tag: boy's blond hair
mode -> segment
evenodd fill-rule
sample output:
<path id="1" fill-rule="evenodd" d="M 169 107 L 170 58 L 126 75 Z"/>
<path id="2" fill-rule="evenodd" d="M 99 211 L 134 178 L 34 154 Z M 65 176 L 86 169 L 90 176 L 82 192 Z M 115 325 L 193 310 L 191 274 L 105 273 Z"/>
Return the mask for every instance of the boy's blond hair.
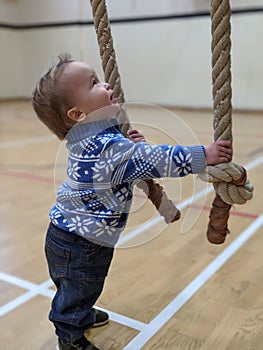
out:
<path id="1" fill-rule="evenodd" d="M 66 89 L 61 80 L 61 76 L 67 64 L 73 61 L 68 53 L 58 56 L 58 62 L 41 76 L 34 89 L 32 95 L 32 101 L 33 107 L 40 120 L 60 139 L 63 140 L 74 124 L 74 123 L 71 119 L 67 117 L 67 110 L 73 106 L 69 106 L 65 96 L 65 89 Z"/>

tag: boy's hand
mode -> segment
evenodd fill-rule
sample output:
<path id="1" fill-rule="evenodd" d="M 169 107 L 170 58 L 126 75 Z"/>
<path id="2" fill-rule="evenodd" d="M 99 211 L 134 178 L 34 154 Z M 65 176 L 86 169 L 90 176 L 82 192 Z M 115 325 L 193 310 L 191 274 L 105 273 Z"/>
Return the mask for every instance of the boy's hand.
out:
<path id="1" fill-rule="evenodd" d="M 146 142 L 146 141 L 144 137 L 140 132 L 141 131 L 139 131 L 135 129 L 132 129 L 128 131 L 128 135 L 129 139 L 135 143 L 142 142 Z"/>
<path id="2" fill-rule="evenodd" d="M 232 159 L 232 145 L 230 141 L 223 140 L 219 140 L 205 147 L 205 151 L 206 161 L 207 165 L 215 165 L 217 164 L 230 162 Z"/>

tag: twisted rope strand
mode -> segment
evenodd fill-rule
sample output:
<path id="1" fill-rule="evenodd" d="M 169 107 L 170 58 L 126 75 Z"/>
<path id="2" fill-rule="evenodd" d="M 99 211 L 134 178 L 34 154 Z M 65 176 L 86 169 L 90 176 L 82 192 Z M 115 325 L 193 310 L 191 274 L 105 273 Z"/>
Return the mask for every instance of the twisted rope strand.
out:
<path id="1" fill-rule="evenodd" d="M 231 10 L 229 0 L 212 0 L 211 7 L 211 14 L 212 24 L 211 28 L 212 34 L 212 41 L 211 45 L 212 55 L 212 81 L 213 87 L 212 91 L 213 99 L 213 125 L 215 133 L 214 136 L 215 141 L 222 139 L 232 140 L 232 107 L 231 100 L 232 96 L 231 81 L 231 41 L 230 37 L 231 33 L 231 26 L 230 22 L 231 14 Z"/>
<path id="2" fill-rule="evenodd" d="M 212 41 L 211 45 L 212 55 L 212 80 L 213 86 L 212 90 L 213 100 L 213 116 L 214 138 L 215 141 L 224 139 L 232 141 L 232 106 L 231 101 L 232 97 L 231 80 L 231 25 L 230 21 L 231 17 L 231 10 L 229 0 L 211 0 L 211 23 Z M 205 181 L 212 182 L 216 192 L 216 196 L 213 202 L 208 225 L 207 238 L 211 243 L 220 244 L 224 242 L 226 236 L 229 231 L 227 225 L 230 210 L 232 204 L 243 204 L 248 200 L 252 198 L 253 190 L 253 186 L 247 179 L 246 171 L 243 167 L 233 163 L 225 163 L 214 166 L 208 166 L 200 178 Z"/>
<path id="3" fill-rule="evenodd" d="M 118 101 L 121 106 L 121 110 L 118 116 L 118 121 L 120 125 L 122 133 L 126 136 L 128 131 L 130 128 L 130 122 L 124 106 L 125 100 L 123 91 L 121 85 L 121 81 L 116 59 L 115 51 L 113 45 L 113 39 L 111 33 L 110 23 L 108 17 L 106 4 L 105 0 L 90 0 L 93 14 L 95 29 L 96 30 L 100 53 L 105 79 L 112 87 L 114 92 L 114 96 L 118 97 Z M 162 187 L 157 183 L 152 180 L 148 180 L 144 182 L 147 184 L 147 190 L 141 182 L 139 186 L 143 189 L 159 212 L 164 218 L 167 224 L 173 222 L 180 218 L 180 212 L 168 197 Z"/>
<path id="4" fill-rule="evenodd" d="M 90 0 L 92 8 L 95 28 L 97 35 L 102 65 L 106 81 L 112 86 L 115 96 L 117 96 L 120 104 L 123 104 L 125 100 L 123 91 L 121 87 L 121 80 L 117 64 L 115 51 L 113 45 L 113 41 L 111 33 L 110 23 L 108 17 L 106 5 L 105 1 L 97 0 Z M 128 116 L 126 121 L 128 125 L 129 123 Z"/>

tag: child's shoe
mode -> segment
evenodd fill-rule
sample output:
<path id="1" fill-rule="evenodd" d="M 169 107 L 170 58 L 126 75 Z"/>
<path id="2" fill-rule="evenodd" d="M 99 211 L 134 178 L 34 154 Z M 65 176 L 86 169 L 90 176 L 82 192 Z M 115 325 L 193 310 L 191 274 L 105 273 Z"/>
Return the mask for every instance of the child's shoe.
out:
<path id="1" fill-rule="evenodd" d="M 100 350 L 91 343 L 83 336 L 81 338 L 73 342 L 64 342 L 59 339 L 58 342 L 58 349 L 61 350 Z"/>
<path id="2" fill-rule="evenodd" d="M 81 338 L 73 342 L 64 342 L 59 339 L 58 344 L 58 346 L 57 350 L 100 350 L 92 344 L 83 336 Z M 105 312 L 94 308 L 95 312 L 95 322 L 92 327 L 97 327 L 102 326 L 108 323 L 109 321 L 109 315 Z"/>
<path id="3" fill-rule="evenodd" d="M 109 315 L 105 312 L 94 308 L 95 312 L 95 324 L 94 322 L 93 327 L 99 327 L 104 325 L 108 323 L 109 321 Z"/>

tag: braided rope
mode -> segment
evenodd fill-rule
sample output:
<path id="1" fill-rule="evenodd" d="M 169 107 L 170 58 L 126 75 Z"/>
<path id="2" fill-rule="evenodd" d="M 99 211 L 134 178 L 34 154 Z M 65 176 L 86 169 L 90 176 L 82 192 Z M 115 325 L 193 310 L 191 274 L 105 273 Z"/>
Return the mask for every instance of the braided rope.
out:
<path id="1" fill-rule="evenodd" d="M 222 139 L 232 141 L 232 109 L 231 100 L 232 96 L 231 81 L 231 41 L 230 37 L 231 31 L 231 26 L 230 22 L 231 14 L 231 10 L 229 0 L 212 0 L 211 7 L 211 14 L 212 24 L 211 28 L 212 34 L 212 42 L 211 46 L 212 54 L 212 79 L 213 87 L 212 91 L 213 99 L 213 117 L 214 137 L 215 141 Z"/>
<path id="2" fill-rule="evenodd" d="M 232 96 L 231 83 L 231 26 L 230 22 L 231 14 L 231 10 L 229 0 L 211 0 L 212 40 L 211 48 L 212 52 L 213 112 L 214 141 L 223 139 L 232 141 L 232 109 L 231 100 Z M 213 182 L 214 187 L 217 194 L 211 211 L 207 234 L 209 241 L 219 244 L 223 242 L 228 231 L 227 222 L 231 205 L 235 203 L 242 204 L 252 198 L 253 187 L 246 178 L 246 172 L 244 168 L 233 163 L 226 164 L 207 168 L 201 178 L 206 181 Z M 92 7 L 95 28 L 96 30 L 102 63 L 106 81 L 113 87 L 114 93 L 122 107 L 118 118 L 124 135 L 126 135 L 130 125 L 129 118 L 123 106 L 125 101 L 116 59 L 105 0 L 90 0 Z M 178 219 L 180 215 L 176 208 L 174 209 L 171 202 L 158 184 L 148 183 L 149 189 L 148 195 L 158 209 L 165 208 L 161 213 L 165 218 L 167 223 Z"/>
<path id="3" fill-rule="evenodd" d="M 123 90 L 121 86 L 121 80 L 116 59 L 116 56 L 113 44 L 113 39 L 111 33 L 111 29 L 106 6 L 105 0 L 90 0 L 92 8 L 95 28 L 97 35 L 98 42 L 103 71 L 104 71 L 105 81 L 108 82 L 113 89 L 114 93 L 114 96 L 118 97 L 118 102 L 120 103 L 121 107 L 120 113 L 118 115 L 118 120 L 123 134 L 126 135 L 130 127 L 130 122 L 127 114 L 123 106 L 125 102 L 124 94 Z"/>
<path id="4" fill-rule="evenodd" d="M 224 139 L 232 141 L 232 107 L 231 100 L 232 96 L 231 81 L 231 25 L 230 21 L 231 17 L 231 9 L 229 0 L 211 0 L 211 22 L 212 42 L 211 46 L 212 54 L 212 79 L 213 87 L 212 91 L 213 99 L 213 116 L 214 138 L 215 141 Z M 253 185 L 247 180 L 246 171 L 243 167 L 233 163 L 225 163 L 214 166 L 208 166 L 200 178 L 205 181 L 212 182 L 216 192 L 216 196 L 213 202 L 208 226 L 207 237 L 211 243 L 220 244 L 224 242 L 226 236 L 229 231 L 227 225 L 230 210 L 232 204 L 243 204 L 248 200 L 252 198 L 253 190 Z"/>
<path id="5" fill-rule="evenodd" d="M 102 62 L 102 66 L 106 82 L 108 82 L 113 89 L 115 97 L 118 97 L 118 101 L 121 105 L 121 109 L 118 115 L 118 122 L 120 125 L 123 135 L 127 136 L 127 133 L 130 128 L 130 122 L 125 109 L 123 106 L 125 101 L 121 83 L 120 75 L 118 69 L 115 51 L 113 45 L 113 39 L 111 33 L 110 23 L 108 17 L 106 4 L 105 0 L 90 0 L 92 8 L 95 28 Z M 152 180 L 148 180 L 144 182 L 147 184 L 147 190 L 142 183 L 138 184 L 148 196 L 159 212 L 164 218 L 167 224 L 173 222 L 180 218 L 180 212 L 166 194 L 162 187 L 157 183 Z"/>
<path id="6" fill-rule="evenodd" d="M 237 164 L 233 163 L 224 163 L 214 166 L 207 166 L 204 172 L 198 176 L 203 180 L 207 182 L 213 183 L 216 192 L 224 202 L 231 205 L 236 204 L 245 204 L 248 200 L 252 199 L 253 193 L 253 186 L 246 177 L 246 173 L 245 169 L 241 166 Z"/>

